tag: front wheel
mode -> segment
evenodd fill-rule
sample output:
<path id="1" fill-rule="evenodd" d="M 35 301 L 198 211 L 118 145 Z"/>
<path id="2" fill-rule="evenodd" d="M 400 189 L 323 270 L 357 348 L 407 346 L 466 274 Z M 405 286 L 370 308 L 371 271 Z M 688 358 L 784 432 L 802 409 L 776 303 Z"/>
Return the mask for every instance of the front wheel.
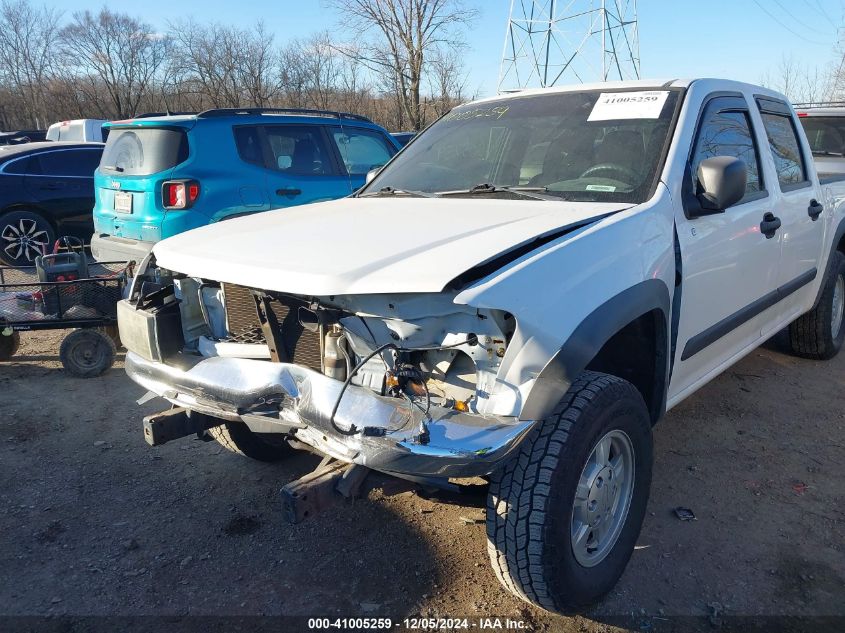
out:
<path id="1" fill-rule="evenodd" d="M 640 393 L 627 381 L 603 373 L 585 372 L 569 390 L 552 415 L 539 423 L 522 444 L 519 454 L 491 479 L 487 508 L 488 550 L 493 567 L 502 585 L 518 597 L 552 612 L 563 613 L 591 604 L 606 594 L 616 583 L 626 567 L 642 525 L 649 494 L 653 454 L 650 417 Z"/>
<path id="2" fill-rule="evenodd" d="M 817 305 L 809 312 L 796 319 L 789 327 L 790 347 L 793 353 L 801 357 L 819 360 L 827 360 L 833 358 L 841 349 L 845 335 L 845 327 L 842 320 L 845 315 L 845 254 L 835 250 L 832 258 L 829 275 L 824 281 L 822 293 Z"/>

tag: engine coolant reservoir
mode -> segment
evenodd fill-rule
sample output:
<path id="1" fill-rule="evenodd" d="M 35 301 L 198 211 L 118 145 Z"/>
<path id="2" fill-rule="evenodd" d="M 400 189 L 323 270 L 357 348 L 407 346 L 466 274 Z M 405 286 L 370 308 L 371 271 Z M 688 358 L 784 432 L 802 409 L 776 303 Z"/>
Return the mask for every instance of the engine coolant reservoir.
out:
<path id="1" fill-rule="evenodd" d="M 335 326 L 330 329 L 325 335 L 324 356 L 324 374 L 332 378 L 342 381 L 346 380 L 347 367 L 346 358 L 343 347 L 345 344 L 342 331 Z"/>

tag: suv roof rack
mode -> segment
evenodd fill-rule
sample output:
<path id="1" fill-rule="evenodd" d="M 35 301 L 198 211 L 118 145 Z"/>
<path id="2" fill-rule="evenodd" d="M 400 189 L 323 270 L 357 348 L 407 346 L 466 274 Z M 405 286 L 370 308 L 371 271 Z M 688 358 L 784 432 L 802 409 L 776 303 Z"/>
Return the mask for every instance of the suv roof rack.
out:
<path id="1" fill-rule="evenodd" d="M 808 102 L 794 103 L 792 107 L 799 108 L 808 108 L 831 107 L 845 107 L 845 101 L 819 101 L 817 102 Z"/>
<path id="2" fill-rule="evenodd" d="M 170 116 L 196 115 L 198 113 L 194 111 L 171 111 L 169 112 L 149 112 L 138 114 L 133 117 L 134 119 Z"/>
<path id="3" fill-rule="evenodd" d="M 236 115 L 275 114 L 280 114 L 329 117 L 341 119 L 348 119 L 368 122 L 372 122 L 369 118 L 361 115 L 343 112 L 324 110 L 297 108 L 277 108 L 255 107 L 248 107 L 244 108 L 217 108 L 204 111 L 197 114 L 197 118 L 205 118 L 222 117 Z"/>

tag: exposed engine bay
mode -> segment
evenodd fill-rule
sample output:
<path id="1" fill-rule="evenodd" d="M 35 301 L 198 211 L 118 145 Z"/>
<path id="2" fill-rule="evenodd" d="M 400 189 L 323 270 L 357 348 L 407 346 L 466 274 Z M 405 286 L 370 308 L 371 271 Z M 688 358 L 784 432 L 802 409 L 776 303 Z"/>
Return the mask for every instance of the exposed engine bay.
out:
<path id="1" fill-rule="evenodd" d="M 424 445 L 429 440 L 426 422 L 433 407 L 473 414 L 495 392 L 498 372 L 517 325 L 512 315 L 502 311 L 478 309 L 457 304 L 449 293 L 308 297 L 300 297 L 184 276 L 150 266 L 134 283 L 130 299 L 136 306 L 159 305 L 162 314 L 170 312 L 172 331 L 178 314 L 182 338 L 162 341 L 161 360 L 179 354 L 204 358 L 240 358 L 292 364 L 312 369 L 342 384 L 328 421 L 337 434 L 380 436 L 390 432 L 383 427 L 368 426 L 365 420 L 343 426 L 335 417 L 349 386 L 363 387 L 380 396 L 403 400 L 422 413 L 416 440 Z"/>

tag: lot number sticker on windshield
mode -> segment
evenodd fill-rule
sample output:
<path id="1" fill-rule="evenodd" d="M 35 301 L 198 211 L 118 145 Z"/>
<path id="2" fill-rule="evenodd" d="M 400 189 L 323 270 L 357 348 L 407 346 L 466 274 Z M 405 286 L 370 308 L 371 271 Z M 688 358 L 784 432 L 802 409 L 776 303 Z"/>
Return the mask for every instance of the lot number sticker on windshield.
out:
<path id="1" fill-rule="evenodd" d="M 668 91 L 637 91 L 635 92 L 601 93 L 589 116 L 587 121 L 598 121 L 632 119 L 658 119 L 669 93 Z"/>

